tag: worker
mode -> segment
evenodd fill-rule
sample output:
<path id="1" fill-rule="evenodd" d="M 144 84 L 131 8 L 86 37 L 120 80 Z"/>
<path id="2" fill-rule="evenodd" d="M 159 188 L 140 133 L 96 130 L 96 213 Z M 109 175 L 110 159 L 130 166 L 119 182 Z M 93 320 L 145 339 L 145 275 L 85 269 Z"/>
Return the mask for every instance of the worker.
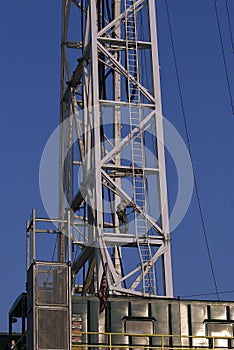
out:
<path id="1" fill-rule="evenodd" d="M 116 211 L 119 221 L 120 232 L 122 233 L 126 233 L 128 232 L 128 228 L 129 224 L 127 215 L 126 210 L 126 204 L 123 202 L 122 202 L 117 206 L 117 210 Z"/>

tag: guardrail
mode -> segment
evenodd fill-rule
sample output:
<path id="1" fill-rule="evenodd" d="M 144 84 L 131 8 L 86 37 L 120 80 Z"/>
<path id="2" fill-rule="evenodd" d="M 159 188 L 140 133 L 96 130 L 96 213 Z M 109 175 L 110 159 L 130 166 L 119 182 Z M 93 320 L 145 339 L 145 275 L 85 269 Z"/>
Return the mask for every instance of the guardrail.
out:
<path id="1" fill-rule="evenodd" d="M 204 336 L 196 335 L 198 336 L 178 335 L 156 334 L 113 333 L 109 332 L 104 333 L 96 332 L 74 332 L 72 336 L 80 336 L 81 342 L 76 344 L 72 344 L 72 350 L 97 349 L 119 350 L 122 349 L 140 349 L 149 350 L 153 349 L 164 350 L 179 350 L 183 349 L 190 350 L 209 350 L 234 349 L 234 337 L 220 336 Z"/>
<path id="2" fill-rule="evenodd" d="M 13 350 L 18 350 L 18 349 L 22 350 L 26 350 L 26 340 L 27 332 L 23 333 L 22 335 L 17 341 L 11 348 Z"/>
<path id="3" fill-rule="evenodd" d="M 189 350 L 209 350 L 234 349 L 234 337 L 220 336 L 198 336 L 178 335 L 156 334 L 115 333 L 109 332 L 101 333 L 103 332 L 73 332 L 72 336 L 80 336 L 81 342 L 77 344 L 72 344 L 72 350 L 106 349 L 111 350 L 117 350 L 126 349 L 130 350 L 134 349 L 155 350 L 180 350 L 184 349 Z M 22 336 L 12 348 L 11 350 L 26 349 L 26 332 Z"/>

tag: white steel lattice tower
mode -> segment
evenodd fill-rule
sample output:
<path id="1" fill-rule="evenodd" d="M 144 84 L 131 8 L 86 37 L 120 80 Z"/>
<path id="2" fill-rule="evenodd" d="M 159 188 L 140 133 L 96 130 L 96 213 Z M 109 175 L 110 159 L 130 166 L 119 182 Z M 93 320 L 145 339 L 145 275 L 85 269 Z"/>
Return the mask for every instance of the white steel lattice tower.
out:
<path id="1" fill-rule="evenodd" d="M 165 164 L 158 55 L 156 28 L 155 1 L 113 0 L 92 1 L 63 0 L 62 58 L 61 71 L 61 121 L 60 144 L 60 217 L 64 218 L 68 209 L 71 215 L 70 235 L 74 252 L 72 261 L 73 291 L 84 295 L 97 293 L 104 273 L 107 279 L 109 294 L 117 294 L 147 296 L 173 296 L 166 179 L 165 174 Z M 65 261 L 69 242 L 66 236 L 59 235 L 59 261 Z"/>

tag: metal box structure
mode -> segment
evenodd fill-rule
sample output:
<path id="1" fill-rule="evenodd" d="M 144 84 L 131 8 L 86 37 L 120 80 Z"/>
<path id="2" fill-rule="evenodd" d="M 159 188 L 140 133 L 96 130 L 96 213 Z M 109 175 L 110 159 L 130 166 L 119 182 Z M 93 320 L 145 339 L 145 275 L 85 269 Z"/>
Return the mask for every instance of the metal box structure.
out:
<path id="1" fill-rule="evenodd" d="M 71 308 L 70 301 L 70 283 L 71 277 L 69 264 L 65 262 L 58 262 L 44 261 L 37 258 L 36 243 L 36 238 L 37 234 L 44 232 L 42 229 L 38 228 L 38 221 L 43 223 L 43 219 L 36 219 L 35 214 L 33 210 L 31 218 L 27 226 L 27 303 L 27 349 L 35 349 L 42 350 L 55 349 L 66 350 L 70 348 L 70 312 Z M 48 219 L 45 221 L 47 225 L 52 222 Z"/>
<path id="2" fill-rule="evenodd" d="M 190 300 L 184 300 L 168 298 L 142 298 L 130 296 L 108 296 L 106 312 L 99 313 L 100 301 L 96 296 L 73 296 L 71 310 L 71 349 L 76 350 L 101 349 L 118 350 L 122 349 L 173 350 L 187 349 L 208 350 L 234 349 L 234 339 L 233 335 L 234 321 L 234 302 Z M 61 349 L 65 344 L 68 323 L 65 318 L 61 317 L 61 312 L 66 315 L 66 309 L 54 305 L 52 310 L 47 309 L 42 305 L 37 305 L 37 312 L 39 312 L 39 323 L 43 326 L 36 329 L 40 332 L 34 344 L 31 338 L 33 331 L 30 327 L 33 322 L 28 313 L 28 328 L 26 333 L 27 341 L 27 348 L 24 341 L 25 334 L 20 338 L 13 349 L 21 350 L 25 349 L 34 350 L 38 345 L 40 349 Z M 39 264 L 41 272 L 44 268 Z M 42 297 L 42 303 L 46 299 Z M 18 311 L 16 317 L 20 317 Z M 21 316 L 24 317 L 24 311 Z"/>
<path id="3" fill-rule="evenodd" d="M 30 288 L 28 292 L 28 305 L 27 318 L 28 326 L 27 349 L 59 349 L 64 350 L 69 348 L 70 340 L 70 322 L 68 302 L 68 293 L 67 289 L 68 279 L 68 267 L 66 264 L 58 263 L 48 263 L 36 262 L 30 266 L 28 273 L 28 281 L 31 281 Z"/>
<path id="4" fill-rule="evenodd" d="M 85 348 L 85 344 L 92 344 L 95 349 L 95 344 L 100 348 L 109 345 L 114 349 L 129 348 L 158 349 L 211 349 L 234 348 L 233 328 L 234 324 L 234 302 L 199 301 L 193 300 L 183 300 L 160 298 L 147 298 L 129 297 L 109 297 L 105 314 L 99 314 L 99 300 L 94 297 L 73 297 L 72 306 L 72 311 L 73 315 L 79 315 L 81 322 L 81 327 L 79 332 L 80 336 L 79 342 L 73 342 L 73 346 L 83 344 L 81 348 Z"/>

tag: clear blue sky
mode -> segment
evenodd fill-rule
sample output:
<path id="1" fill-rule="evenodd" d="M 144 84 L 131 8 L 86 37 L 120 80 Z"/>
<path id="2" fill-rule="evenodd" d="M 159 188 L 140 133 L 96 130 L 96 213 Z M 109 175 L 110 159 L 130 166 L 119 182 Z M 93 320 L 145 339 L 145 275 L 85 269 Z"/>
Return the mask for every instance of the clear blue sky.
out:
<path id="1" fill-rule="evenodd" d="M 36 208 L 39 215 L 45 215 L 40 196 L 38 180 L 40 158 L 46 141 L 58 123 L 59 117 L 60 45 L 61 21 L 61 1 L 18 1 L 14 0 L 1 2 L 0 20 L 1 50 L 0 62 L 1 76 L 0 94 L 1 112 L 0 146 L 1 158 L 0 187 L 1 191 L 0 211 L 1 215 L 0 250 L 0 331 L 7 331 L 7 313 L 18 294 L 25 290 L 25 223 L 29 216 L 32 208 Z M 234 144 L 234 119 L 230 105 L 214 9 L 213 0 L 168 0 L 170 9 L 185 108 L 193 154 L 194 165 L 200 192 L 200 197 L 219 291 L 234 290 L 233 266 L 234 228 L 234 162 L 233 158 Z M 183 221 L 172 235 L 173 272 L 175 296 L 181 296 L 214 292 L 214 288 L 197 204 L 194 196 L 187 214 Z M 166 16 L 165 0 L 158 0 L 158 27 L 163 105 L 164 114 L 178 130 L 186 141 Z M 225 0 L 219 0 L 218 4 L 223 38 L 232 90 L 234 95 L 234 65 L 225 4 Z M 176 193 L 176 176 L 168 156 L 168 183 L 170 208 L 172 207 Z M 234 30 L 234 1 L 228 0 L 233 30 Z M 222 299 L 234 300 L 234 293 L 221 294 Z"/>

